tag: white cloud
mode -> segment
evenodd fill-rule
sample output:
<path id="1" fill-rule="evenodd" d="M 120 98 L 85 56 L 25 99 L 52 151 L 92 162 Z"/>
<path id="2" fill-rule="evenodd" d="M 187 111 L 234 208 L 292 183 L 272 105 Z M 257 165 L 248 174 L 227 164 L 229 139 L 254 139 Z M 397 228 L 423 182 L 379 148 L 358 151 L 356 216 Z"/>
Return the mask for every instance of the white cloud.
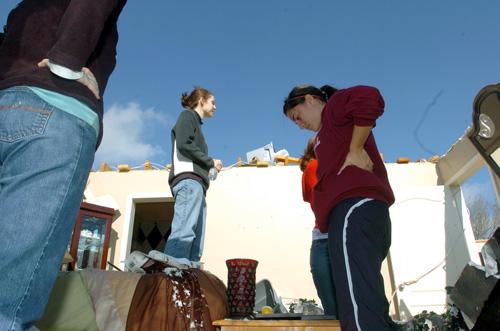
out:
<path id="1" fill-rule="evenodd" d="M 154 157 L 159 157 L 165 154 L 165 150 L 168 146 L 158 145 L 146 140 L 148 139 L 147 135 L 156 126 L 168 127 L 168 121 L 166 116 L 156 111 L 152 108 L 142 109 L 139 104 L 132 102 L 125 106 L 117 104 L 112 105 L 104 114 L 104 136 L 95 158 L 94 167 L 98 167 L 100 163 L 105 162 L 112 166 L 119 164 L 128 164 L 131 166 L 136 166 L 142 164 L 148 159 L 153 161 Z"/>

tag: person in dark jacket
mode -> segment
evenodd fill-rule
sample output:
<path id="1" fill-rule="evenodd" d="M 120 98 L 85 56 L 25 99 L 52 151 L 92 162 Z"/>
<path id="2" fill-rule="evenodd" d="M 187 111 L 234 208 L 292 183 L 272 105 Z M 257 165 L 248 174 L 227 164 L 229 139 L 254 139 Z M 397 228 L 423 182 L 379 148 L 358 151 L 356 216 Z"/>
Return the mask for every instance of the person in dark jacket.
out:
<path id="1" fill-rule="evenodd" d="M 171 233 L 168 238 L 165 247 L 165 254 L 178 258 L 185 258 L 195 262 L 200 261 L 203 251 L 206 214 L 206 207 L 205 194 L 209 186 L 209 172 L 212 167 L 218 171 L 222 170 L 222 162 L 209 156 L 208 149 L 202 130 L 202 119 L 213 117 L 216 109 L 215 99 L 212 93 L 202 87 L 197 87 L 189 93 L 182 93 L 181 104 L 185 109 L 180 114 L 176 123 L 171 132 L 172 150 L 172 166 L 169 176 L 169 184 L 175 199 L 174 214 L 171 227 Z"/>
<path id="2" fill-rule="evenodd" d="M 127 0 L 23 0 L 9 14 L 0 45 L 0 240 L 0 330 L 25 330 L 33 326 L 42 316 L 71 235 L 84 189 L 102 133 L 103 94 L 116 62 L 117 20 Z"/>
<path id="3" fill-rule="evenodd" d="M 394 201 L 394 197 L 383 162 L 378 151 L 372 131 L 377 119 L 384 112 L 384 101 L 377 88 L 366 86 L 357 86 L 339 90 L 327 85 L 320 88 L 308 85 L 294 87 L 284 102 L 283 113 L 300 127 L 317 132 L 315 150 L 318 162 L 317 175 L 318 181 L 314 189 L 314 201 L 313 208 L 320 232 L 328 232 L 328 241 L 337 299 L 339 317 L 343 331 L 356 330 L 397 330 L 397 326 L 388 315 L 389 305 L 385 296 L 383 279 L 380 273 L 381 265 L 389 250 L 391 239 L 391 227 L 388 208 Z"/>

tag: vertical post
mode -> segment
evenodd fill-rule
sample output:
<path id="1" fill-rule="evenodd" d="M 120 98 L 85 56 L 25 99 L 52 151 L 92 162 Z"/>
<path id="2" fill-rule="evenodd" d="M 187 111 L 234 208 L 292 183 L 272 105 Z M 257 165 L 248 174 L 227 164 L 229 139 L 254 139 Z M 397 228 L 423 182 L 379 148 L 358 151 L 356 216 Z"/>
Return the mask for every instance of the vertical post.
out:
<path id="1" fill-rule="evenodd" d="M 493 187 L 496 195 L 497 203 L 500 207 L 500 179 L 496 174 L 491 167 L 488 166 L 488 171 L 489 171 L 492 184 Z"/>

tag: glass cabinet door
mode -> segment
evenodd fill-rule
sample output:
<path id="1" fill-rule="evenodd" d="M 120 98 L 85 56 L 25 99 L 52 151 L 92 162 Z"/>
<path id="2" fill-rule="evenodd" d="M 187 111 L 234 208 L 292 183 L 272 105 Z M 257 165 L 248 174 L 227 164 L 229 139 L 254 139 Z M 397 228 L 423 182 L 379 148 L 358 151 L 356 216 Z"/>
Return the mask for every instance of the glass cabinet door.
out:
<path id="1" fill-rule="evenodd" d="M 82 202 L 73 232 L 69 251 L 74 260 L 68 266 L 68 270 L 79 270 L 87 268 L 92 268 L 105 269 L 107 265 L 107 259 L 111 229 L 111 224 L 115 213 L 114 209 L 109 208 L 85 202 Z"/>
<path id="2" fill-rule="evenodd" d="M 77 262 L 75 268 L 77 270 L 87 268 L 100 268 L 102 263 L 107 225 L 107 219 L 87 215 L 83 215 L 82 222 L 81 220 L 80 235 L 77 251 Z"/>

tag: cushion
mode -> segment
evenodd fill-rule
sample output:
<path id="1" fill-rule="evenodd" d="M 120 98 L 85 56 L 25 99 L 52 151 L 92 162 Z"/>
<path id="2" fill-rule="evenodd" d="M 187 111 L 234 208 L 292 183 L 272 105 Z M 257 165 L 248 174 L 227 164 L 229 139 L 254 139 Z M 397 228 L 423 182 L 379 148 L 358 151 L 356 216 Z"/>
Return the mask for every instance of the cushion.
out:
<path id="1" fill-rule="evenodd" d="M 96 322 L 96 316 L 94 312 L 92 302 L 88 292 L 84 284 L 80 273 L 76 272 L 64 272 L 59 275 L 57 279 L 44 314 L 41 320 L 37 322 L 36 326 L 43 331 L 74 331 L 78 330 L 93 331 L 99 331 Z"/>

